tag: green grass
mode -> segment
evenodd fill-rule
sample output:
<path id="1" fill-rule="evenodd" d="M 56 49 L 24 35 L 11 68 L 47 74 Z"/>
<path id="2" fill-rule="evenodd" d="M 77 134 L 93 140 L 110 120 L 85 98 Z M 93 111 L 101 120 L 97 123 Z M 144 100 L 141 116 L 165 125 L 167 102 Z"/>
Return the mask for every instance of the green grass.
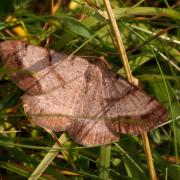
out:
<path id="1" fill-rule="evenodd" d="M 106 149 L 101 148 L 100 153 L 100 147 L 88 148 L 77 145 L 70 139 L 61 147 L 56 144 L 54 148 L 55 141 L 51 134 L 38 127 L 31 124 L 24 113 L 20 97 L 22 93 L 11 81 L 8 76 L 9 72 L 6 68 L 1 65 L 0 70 L 1 79 L 0 86 L 0 179 L 27 179 L 34 171 L 36 167 L 40 167 L 40 171 L 45 170 L 40 179 L 73 179 L 77 180 L 90 179 L 97 179 L 110 176 L 111 179 L 135 179 L 139 180 L 149 179 L 148 165 L 146 159 L 141 137 L 137 136 L 121 135 L 120 141 L 111 145 Z M 158 99 L 169 110 L 169 119 L 168 123 L 157 128 L 148 133 L 157 175 L 160 179 L 180 180 L 180 168 L 178 156 L 180 152 L 180 86 L 180 72 L 179 37 L 180 33 L 179 28 L 179 22 L 180 12 L 178 6 L 170 1 L 169 2 L 165 1 L 140 1 L 137 6 L 130 1 L 111 1 L 126 50 L 132 71 L 134 76 L 140 80 L 140 85 L 150 94 Z M 56 13 L 54 17 L 50 17 L 50 4 L 48 0 L 43 2 L 32 0 L 19 1 L 15 0 L 8 1 L 2 0 L 0 3 L 0 40 L 15 39 L 21 39 L 20 35 L 11 28 L 18 26 L 23 28 L 28 40 L 33 44 L 44 46 L 48 36 L 52 37 L 47 47 L 59 51 L 63 51 L 68 54 L 73 53 L 92 57 L 103 56 L 111 65 L 113 70 L 125 77 L 125 72 L 120 61 L 117 49 L 115 48 L 111 38 L 112 38 L 111 28 L 107 19 L 103 2 L 98 1 L 101 8 L 97 9 L 91 4 L 87 4 L 80 0 L 75 0 L 79 4 L 73 9 L 68 9 L 68 5 L 62 6 Z M 10 15 L 17 18 L 12 22 L 7 22 L 6 18 Z M 48 29 L 42 29 L 45 22 L 49 23 Z M 63 133 L 56 133 L 57 138 L 64 137 Z M 105 171 L 102 171 L 101 165 L 105 167 Z"/>

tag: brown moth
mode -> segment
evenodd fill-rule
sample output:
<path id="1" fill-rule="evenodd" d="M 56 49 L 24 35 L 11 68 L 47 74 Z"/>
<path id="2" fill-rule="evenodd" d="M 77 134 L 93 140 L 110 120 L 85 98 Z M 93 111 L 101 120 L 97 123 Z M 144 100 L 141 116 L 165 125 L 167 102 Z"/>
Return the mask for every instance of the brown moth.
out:
<path id="1" fill-rule="evenodd" d="M 119 133 L 138 134 L 156 127 L 167 120 L 168 114 L 165 108 L 158 102 L 137 87 L 129 83 L 113 72 L 109 70 L 103 65 L 101 61 L 92 61 L 76 56 L 70 56 L 37 46 L 29 45 L 23 41 L 5 41 L 0 43 L 0 56 L 6 67 L 14 70 L 10 76 L 17 86 L 25 92 L 22 98 L 26 112 L 32 117 L 34 122 L 39 126 L 47 128 L 53 131 L 68 131 L 69 135 L 78 143 L 87 146 L 92 146 L 112 143 L 119 140 Z"/>

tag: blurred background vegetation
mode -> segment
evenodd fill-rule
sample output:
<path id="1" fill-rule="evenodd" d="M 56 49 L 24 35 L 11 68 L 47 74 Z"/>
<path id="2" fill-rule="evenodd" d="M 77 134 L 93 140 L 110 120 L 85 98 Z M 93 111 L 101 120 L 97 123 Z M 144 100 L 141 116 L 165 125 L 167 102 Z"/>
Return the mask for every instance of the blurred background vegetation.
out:
<path id="1" fill-rule="evenodd" d="M 161 0 L 155 1 L 151 0 L 131 1 L 112 0 L 111 3 L 123 40 L 131 67 L 134 76 L 140 80 L 140 86 L 144 88 L 147 92 L 158 99 L 169 110 L 169 121 L 158 128 L 149 132 L 149 137 L 157 175 L 161 179 L 165 179 L 180 180 L 180 161 L 179 157 L 180 149 L 180 101 L 180 56 L 179 52 L 180 46 L 180 1 L 175 1 Z M 107 17 L 103 1 L 89 0 L 84 1 L 80 0 L 70 0 L 55 1 L 54 10 L 51 6 L 51 0 L 0 0 L 0 40 L 17 39 L 27 39 L 30 43 L 50 48 L 59 51 L 63 51 L 68 54 L 76 51 L 76 53 L 85 56 L 96 57 L 103 56 L 111 66 L 113 70 L 122 76 L 126 76 L 116 48 L 113 42 L 113 33 Z M 42 129 L 31 124 L 24 113 L 20 99 L 22 92 L 12 83 L 8 77 L 8 71 L 1 64 L 0 69 L 1 78 L 0 83 L 0 179 L 27 179 L 46 154 L 48 150 L 54 143 L 54 139 L 46 132 Z M 70 139 L 66 146 L 73 162 L 75 168 L 64 153 L 59 153 L 52 163 L 47 168 L 41 179 L 98 179 L 99 147 L 87 148 L 76 144 Z M 118 143 L 112 144 L 110 174 L 110 179 L 132 179 L 134 180 L 149 179 L 148 166 L 140 136 L 122 135 Z M 55 133 L 58 137 L 62 133 Z"/>

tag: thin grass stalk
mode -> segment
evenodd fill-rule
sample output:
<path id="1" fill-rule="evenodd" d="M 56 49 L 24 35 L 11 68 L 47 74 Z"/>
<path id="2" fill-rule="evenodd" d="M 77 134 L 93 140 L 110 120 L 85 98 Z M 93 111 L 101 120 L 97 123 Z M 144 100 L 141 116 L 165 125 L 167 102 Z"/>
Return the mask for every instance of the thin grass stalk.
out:
<path id="1" fill-rule="evenodd" d="M 152 155 L 149 142 L 147 133 L 146 132 L 142 132 L 142 133 L 141 135 L 143 140 L 144 148 L 146 155 L 147 160 L 149 168 L 149 172 L 151 179 L 152 180 L 157 180 L 156 172 L 154 167 L 153 158 L 152 160 Z"/>
<path id="2" fill-rule="evenodd" d="M 104 0 L 104 4 L 105 4 L 108 15 L 111 22 L 112 27 L 114 32 L 117 45 L 119 52 L 120 57 L 122 60 L 126 73 L 127 77 L 129 82 L 133 83 L 133 78 L 129 63 L 128 64 L 128 59 L 126 53 L 122 40 L 121 35 L 116 22 L 111 6 L 109 0 Z M 152 180 L 156 180 L 157 178 L 155 170 L 153 161 L 151 152 L 149 143 L 148 136 L 146 132 L 144 132 L 140 135 L 142 135 L 143 142 L 145 150 L 147 161 L 148 161 L 149 169 L 150 176 Z"/>
<path id="3" fill-rule="evenodd" d="M 114 32 L 117 45 L 119 53 L 120 59 L 122 59 L 123 65 L 125 69 L 127 77 L 127 79 L 131 82 L 133 82 L 133 79 L 132 74 L 126 53 L 122 40 L 121 35 L 116 22 L 111 6 L 109 0 L 104 0 L 104 4 L 105 4 L 108 15 L 111 22 L 112 27 Z"/>
<path id="4" fill-rule="evenodd" d="M 172 9 L 164 8 L 148 7 L 122 7 L 124 8 L 119 8 L 113 9 L 113 12 L 116 18 L 131 16 L 136 15 L 143 15 L 147 16 L 145 15 L 156 16 L 163 16 L 178 20 L 180 19 L 180 15 L 179 11 Z M 104 14 L 106 18 L 106 16 L 108 15 Z"/>
<path id="5" fill-rule="evenodd" d="M 59 148 L 59 144 L 55 143 L 51 148 L 43 159 L 40 163 L 36 168 L 29 178 L 27 179 L 30 180 L 35 180 L 39 179 L 39 178 L 50 164 L 57 155 L 58 154 L 60 150 L 57 149 Z M 67 138 L 65 134 L 66 133 L 63 133 L 58 140 L 59 140 L 59 141 L 62 145 L 69 140 Z M 55 149 L 56 149 L 58 150 L 54 150 Z"/>
<path id="6" fill-rule="evenodd" d="M 54 16 L 59 7 L 61 6 L 62 0 L 57 0 L 55 4 L 54 1 L 55 0 L 51 0 L 51 16 Z"/>
<path id="7" fill-rule="evenodd" d="M 51 16 L 54 16 L 55 12 L 54 11 L 54 0 L 51 0 Z"/>
<path id="8" fill-rule="evenodd" d="M 177 118 L 175 118 L 172 106 L 172 104 L 169 92 L 166 81 L 164 77 L 164 74 L 158 61 L 156 57 L 156 62 L 158 66 L 160 72 L 164 83 L 167 94 L 169 104 L 171 115 L 172 120 L 173 132 L 174 138 L 173 136 L 174 142 L 174 148 L 176 159 L 177 160 L 179 159 L 178 146 L 177 135 L 176 128 L 175 119 Z"/>
<path id="9" fill-rule="evenodd" d="M 102 179 L 106 180 L 109 179 L 109 170 L 110 166 L 111 154 L 111 145 L 103 145 L 105 146 L 101 146 L 100 149 L 100 153 L 99 168 L 99 178 Z"/>

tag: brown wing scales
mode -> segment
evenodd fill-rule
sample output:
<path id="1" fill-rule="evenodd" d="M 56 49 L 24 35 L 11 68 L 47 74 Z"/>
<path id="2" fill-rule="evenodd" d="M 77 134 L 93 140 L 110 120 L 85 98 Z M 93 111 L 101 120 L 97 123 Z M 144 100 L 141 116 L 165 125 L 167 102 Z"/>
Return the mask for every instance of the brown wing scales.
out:
<path id="1" fill-rule="evenodd" d="M 12 79 L 25 93 L 22 97 L 25 107 L 25 111 L 30 114 L 37 125 L 48 128 L 54 131 L 62 131 L 67 130 L 72 138 L 78 143 L 88 146 L 107 144 L 117 141 L 119 137 L 118 133 L 123 133 L 138 134 L 143 131 L 147 131 L 159 125 L 163 122 L 167 120 L 168 116 L 166 109 L 155 100 L 137 87 L 129 83 L 104 67 L 101 62 L 92 62 L 77 56 L 70 57 L 62 53 L 58 53 L 41 47 L 30 45 L 22 41 L 5 41 L 0 44 L 0 55 L 4 62 L 5 66 L 11 68 L 15 67 L 19 70 L 11 74 Z"/>

